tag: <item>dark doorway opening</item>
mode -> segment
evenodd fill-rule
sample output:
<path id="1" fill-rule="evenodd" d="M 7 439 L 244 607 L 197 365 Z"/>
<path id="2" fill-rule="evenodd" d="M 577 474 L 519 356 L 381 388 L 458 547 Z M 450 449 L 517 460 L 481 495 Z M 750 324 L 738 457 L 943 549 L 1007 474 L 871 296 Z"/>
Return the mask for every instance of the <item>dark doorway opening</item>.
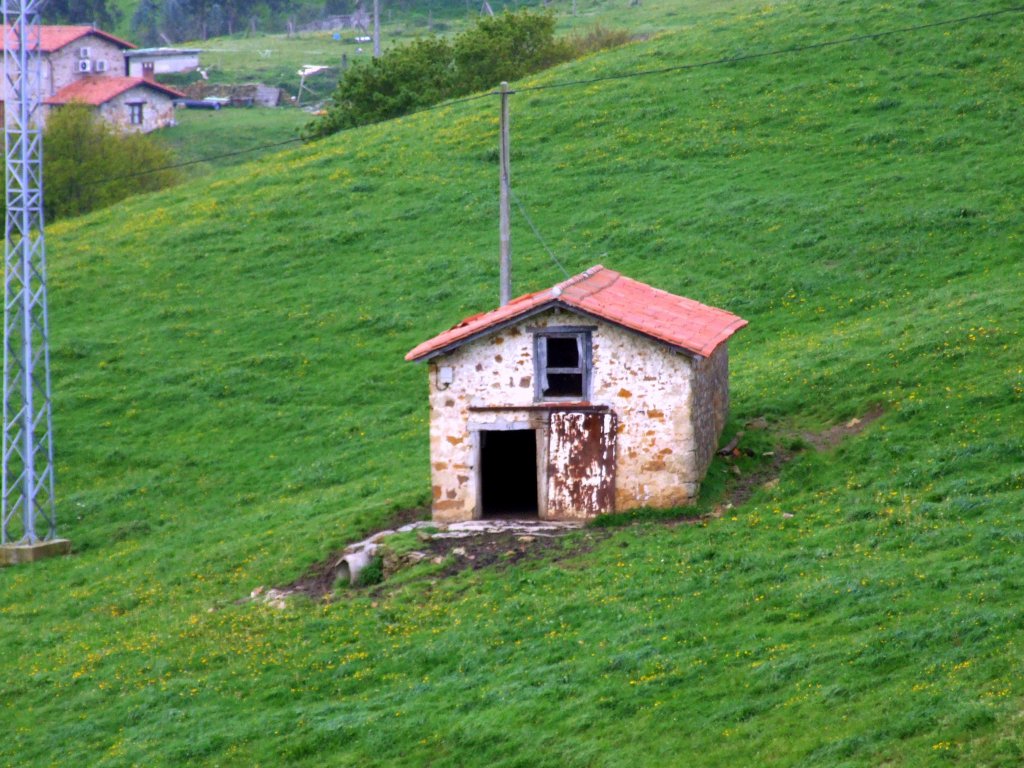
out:
<path id="1" fill-rule="evenodd" d="M 481 513 L 483 517 L 521 517 L 538 515 L 537 432 L 528 428 L 508 431 L 480 431 Z"/>

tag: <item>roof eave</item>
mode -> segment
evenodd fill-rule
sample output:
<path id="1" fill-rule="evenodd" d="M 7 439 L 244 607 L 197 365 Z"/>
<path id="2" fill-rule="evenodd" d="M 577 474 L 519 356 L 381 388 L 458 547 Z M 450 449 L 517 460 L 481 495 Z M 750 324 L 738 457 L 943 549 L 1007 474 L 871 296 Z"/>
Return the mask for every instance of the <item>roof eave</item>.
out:
<path id="1" fill-rule="evenodd" d="M 103 78 L 120 87 L 117 91 L 104 94 L 100 100 L 80 98 L 80 94 L 74 91 L 78 83 L 72 83 L 45 100 L 44 104 L 51 106 L 62 106 L 74 103 L 81 103 L 91 107 L 99 107 L 137 87 L 144 87 L 162 93 L 170 99 L 184 98 L 184 94 L 168 86 L 141 78 Z M 66 95 L 68 90 L 72 91 L 71 95 Z"/>
<path id="2" fill-rule="evenodd" d="M 609 324 L 659 343 L 679 353 L 698 361 L 710 356 L 723 344 L 727 343 L 734 334 L 748 324 L 746 320 L 740 318 L 724 331 L 724 336 L 709 349 L 695 350 L 659 337 L 602 315 L 588 311 L 572 303 L 559 299 L 552 299 L 494 325 L 488 326 L 437 349 L 416 355 L 411 352 L 404 358 L 411 362 L 426 362 L 449 353 L 466 344 L 517 324 L 522 321 L 557 306 L 594 320 Z"/>
<path id="3" fill-rule="evenodd" d="M 552 299 L 544 303 L 533 307 L 493 325 L 489 325 L 464 337 L 455 340 L 437 349 L 414 355 L 415 348 L 405 356 L 405 360 L 411 362 L 427 362 L 438 357 L 449 353 L 466 344 L 514 325 L 555 306 L 559 306 L 571 309 L 576 309 L 557 299 Z"/>
<path id="4" fill-rule="evenodd" d="M 144 80 L 140 85 L 151 88 L 155 90 L 160 91 L 171 98 L 178 99 L 185 97 L 185 93 L 164 84 L 152 81 Z"/>
<path id="5" fill-rule="evenodd" d="M 134 49 L 138 47 L 130 42 L 122 39 L 106 31 L 93 27 L 84 33 L 82 36 L 85 36 L 89 34 L 94 34 L 126 49 Z M 75 39 L 81 39 L 81 37 Z"/>

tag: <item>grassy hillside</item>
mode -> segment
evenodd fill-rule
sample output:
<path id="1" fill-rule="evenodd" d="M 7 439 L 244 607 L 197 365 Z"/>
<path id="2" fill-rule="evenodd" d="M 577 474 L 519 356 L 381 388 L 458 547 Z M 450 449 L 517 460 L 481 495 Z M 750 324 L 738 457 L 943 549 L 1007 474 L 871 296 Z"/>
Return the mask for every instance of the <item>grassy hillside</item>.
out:
<path id="1" fill-rule="evenodd" d="M 311 114 L 299 109 L 285 108 L 227 108 L 219 110 L 202 110 L 180 109 L 175 114 L 177 124 L 153 134 L 173 150 L 177 163 L 196 163 L 191 168 L 190 175 L 246 163 L 280 150 L 283 144 L 298 138 L 299 132 L 312 118 Z"/>
<path id="2" fill-rule="evenodd" d="M 355 42 L 355 32 L 345 31 L 336 42 L 330 33 L 236 35 L 191 43 L 202 49 L 201 62 L 212 83 L 264 82 L 281 88 L 289 95 L 296 96 L 299 85 L 298 69 L 308 64 L 332 67 L 307 79 L 302 104 L 308 105 L 329 99 L 337 86 L 343 55 L 352 66 L 369 61 L 373 45 Z M 161 132 L 184 161 L 234 152 L 282 140 L 313 118 L 298 110 L 288 114 L 281 110 L 256 110 L 243 114 L 228 109 L 217 115 L 179 113 L 180 126 Z M 554 3 L 548 8 L 556 15 L 559 36 L 587 33 L 597 27 L 627 30 L 639 38 L 682 28 L 693 22 L 694 14 L 699 12 L 701 23 L 708 26 L 715 18 L 728 18 L 738 0 L 717 4 L 712 14 L 704 0 L 650 0 L 637 7 L 600 0 L 578 2 L 575 16 L 570 2 Z M 382 16 L 382 37 L 384 48 L 407 43 L 428 34 L 455 34 L 479 16 L 475 5 L 472 12 L 452 15 L 452 9 L 393 9 Z M 198 73 L 164 76 L 166 83 L 181 88 L 200 79 Z M 231 166 L 254 158 L 247 153 L 212 162 L 213 167 Z M 500 12 L 500 4 L 491 4 Z"/>
<path id="3" fill-rule="evenodd" d="M 583 553 L 317 602 L 295 601 L 284 611 L 240 600 L 258 585 L 286 584 L 317 559 L 428 496 L 426 371 L 401 359 L 412 345 L 497 300 L 496 105 L 489 98 L 343 134 L 49 230 L 61 531 L 75 541 L 76 556 L 0 572 L 0 707 L 6 727 L 0 757 L 7 765 L 436 766 L 858 766 L 1019 765 L 1024 754 L 1021 490 L 1024 486 L 1021 210 L 1022 18 L 1013 14 L 798 54 L 513 96 L 513 184 L 536 224 L 571 272 L 599 262 L 636 278 L 737 312 L 751 322 L 732 344 L 733 425 L 764 415 L 779 441 L 884 407 L 884 416 L 831 452 L 806 452 L 745 504 L 705 526 L 632 525 Z M 687 29 L 555 70 L 521 87 L 666 67 L 930 22 L 1002 7 L 992 2 L 877 4 L 853 1 L 694 8 Z M 519 218 L 514 227 L 516 292 L 552 285 L 560 275 Z"/>
<path id="4" fill-rule="evenodd" d="M 355 42 L 356 32 L 349 30 L 340 32 L 341 40 L 335 40 L 329 32 L 305 32 L 290 36 L 283 34 L 238 35 L 191 42 L 202 50 L 201 61 L 213 82 L 239 83 L 257 81 L 281 87 L 294 95 L 298 88 L 297 69 L 306 64 L 329 66 L 335 68 L 307 81 L 307 85 L 323 97 L 329 96 L 339 75 L 343 54 L 352 63 L 370 58 L 373 44 Z M 583 31 L 598 25 L 629 30 L 640 37 L 688 28 L 698 21 L 705 26 L 717 19 L 727 22 L 738 9 L 750 7 L 749 0 L 731 0 L 710 4 L 703 0 L 648 0 L 636 6 L 611 0 L 579 0 L 573 16 L 571 0 L 560 0 L 547 6 L 557 18 L 559 35 Z M 449 35 L 460 31 L 478 18 L 479 4 L 472 4 L 472 11 L 454 13 L 452 8 L 391 8 L 382 6 L 381 35 L 383 48 L 406 43 L 429 34 Z M 503 2 L 494 2 L 491 6 L 500 13 Z M 536 1 L 515 6 L 539 6 Z"/>

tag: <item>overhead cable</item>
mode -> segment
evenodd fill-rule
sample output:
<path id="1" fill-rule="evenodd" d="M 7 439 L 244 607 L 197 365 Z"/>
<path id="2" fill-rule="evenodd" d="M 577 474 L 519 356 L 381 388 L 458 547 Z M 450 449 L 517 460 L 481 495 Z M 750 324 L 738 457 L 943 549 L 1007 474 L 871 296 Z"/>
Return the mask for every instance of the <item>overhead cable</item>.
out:
<path id="1" fill-rule="evenodd" d="M 567 279 L 571 277 L 569 273 L 547 245 L 512 188 L 509 188 L 510 195 L 535 236 L 554 263 L 563 273 Z"/>

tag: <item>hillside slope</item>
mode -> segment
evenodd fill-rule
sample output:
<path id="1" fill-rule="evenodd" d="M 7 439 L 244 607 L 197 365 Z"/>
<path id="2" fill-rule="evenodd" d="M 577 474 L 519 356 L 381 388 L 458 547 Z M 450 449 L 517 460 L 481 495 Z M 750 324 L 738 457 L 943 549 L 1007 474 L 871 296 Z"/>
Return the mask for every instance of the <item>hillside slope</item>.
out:
<path id="1" fill-rule="evenodd" d="M 780 443 L 883 407 L 884 416 L 831 452 L 806 451 L 742 506 L 704 526 L 631 525 L 576 555 L 347 596 L 326 604 L 296 601 L 283 611 L 241 600 L 257 585 L 285 584 L 327 553 L 428 497 L 425 369 L 401 360 L 415 343 L 497 301 L 496 102 L 488 98 L 337 136 L 50 229 L 49 241 L 61 532 L 74 540 L 76 556 L 0 572 L 0 708 L 6 727 L 0 757 L 8 765 L 453 766 L 1019 765 L 1024 750 L 1021 490 L 1024 486 L 1021 209 L 1022 17 L 1009 14 L 826 48 L 665 74 L 518 93 L 513 98 L 513 186 L 538 228 L 571 273 L 596 263 L 739 314 L 751 322 L 732 344 L 733 429 L 763 415 Z M 655 69 L 917 25 L 999 9 L 1000 3 L 850 3 L 784 3 L 694 19 L 689 29 L 557 69 L 520 87 Z M 518 217 L 514 227 L 516 293 L 548 286 L 562 276 Z"/>

